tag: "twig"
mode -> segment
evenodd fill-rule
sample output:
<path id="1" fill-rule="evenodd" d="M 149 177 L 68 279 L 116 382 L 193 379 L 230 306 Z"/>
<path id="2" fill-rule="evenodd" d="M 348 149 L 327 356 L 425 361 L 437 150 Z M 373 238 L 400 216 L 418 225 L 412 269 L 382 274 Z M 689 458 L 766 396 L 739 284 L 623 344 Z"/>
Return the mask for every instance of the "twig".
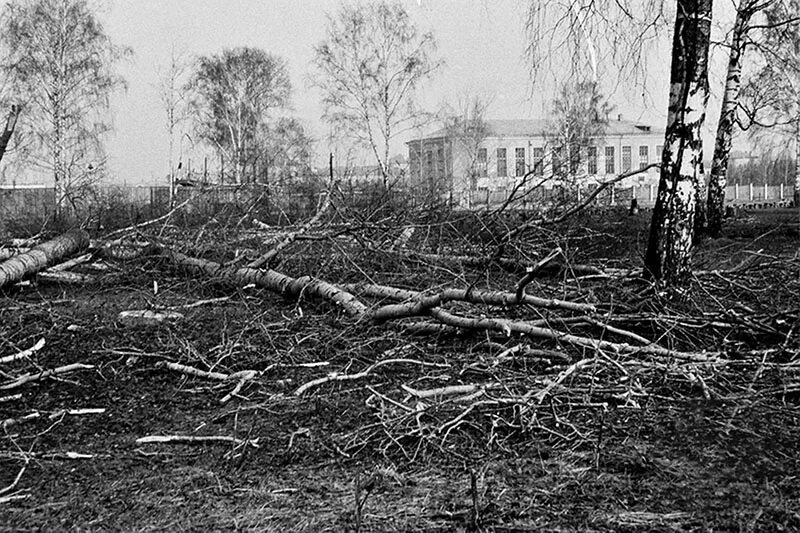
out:
<path id="1" fill-rule="evenodd" d="M 15 394 L 7 396 L 1 397 L 0 398 L 0 403 L 3 403 L 18 400 L 22 398 L 22 394 L 21 393 L 19 394 Z"/>
<path id="2" fill-rule="evenodd" d="M 355 374 L 340 374 L 337 372 L 333 372 L 324 377 L 316 379 L 306 383 L 298 388 L 294 393 L 298 397 L 308 390 L 328 382 L 347 381 L 362 379 L 370 376 L 371 372 L 381 366 L 389 364 L 417 364 L 425 366 L 446 367 L 449 365 L 430 363 L 412 359 L 388 359 L 375 363 L 362 372 Z"/>
<path id="3" fill-rule="evenodd" d="M 45 339 L 41 338 L 40 340 L 36 342 L 33 346 L 16 354 L 14 354 L 0 358 L 0 364 L 8 363 L 16 360 L 29 357 L 40 350 L 45 346 Z"/>
<path id="4" fill-rule="evenodd" d="M 331 191 L 330 187 L 326 194 L 326 198 L 314 217 L 296 231 L 288 234 L 284 239 L 270 250 L 258 258 L 247 265 L 248 268 L 256 269 L 266 265 L 284 249 L 297 239 L 301 235 L 317 224 L 331 205 Z"/>
<path id="5" fill-rule="evenodd" d="M 0 390 L 8 390 L 16 388 L 30 382 L 36 381 L 50 377 L 80 370 L 94 369 L 95 365 L 87 365 L 78 363 L 74 363 L 53 369 L 31 374 L 32 373 L 26 374 L 9 383 L 0 386 Z"/>
<path id="6" fill-rule="evenodd" d="M 191 196 L 164 215 L 138 224 L 133 225 L 113 231 L 105 235 L 101 240 L 105 240 L 117 235 L 134 230 L 140 229 L 171 217 L 174 213 L 181 209 L 190 202 L 194 198 Z"/>
<path id="7" fill-rule="evenodd" d="M 165 361 L 161 361 L 155 364 L 159 367 L 165 367 L 174 371 L 203 378 L 221 381 L 238 380 L 238 382 L 234 389 L 220 400 L 221 403 L 226 403 L 239 393 L 247 381 L 251 380 L 261 375 L 261 372 L 253 370 L 245 370 L 229 374 L 205 371 L 197 368 L 172 362 Z"/>
<path id="8" fill-rule="evenodd" d="M 156 363 L 156 367 L 165 367 L 171 370 L 182 373 L 187 375 L 191 375 L 203 378 L 223 381 L 228 379 L 230 375 L 217 372 L 210 372 L 198 369 L 187 365 L 166 361 L 160 361 Z"/>
<path id="9" fill-rule="evenodd" d="M 20 469 L 12 483 L 8 486 L 4 488 L 0 489 L 0 496 L 15 489 L 22 477 L 28 465 L 29 460 L 27 456 L 25 458 L 25 463 Z"/>
<path id="10" fill-rule="evenodd" d="M 83 263 L 85 263 L 92 260 L 94 254 L 87 253 L 70 260 L 60 263 L 50 267 L 43 272 L 63 272 Z"/>
<path id="11" fill-rule="evenodd" d="M 555 380 L 549 383 L 545 388 L 534 394 L 532 391 L 523 396 L 525 401 L 532 397 L 536 400 L 537 404 L 541 404 L 549 393 L 556 387 L 560 385 L 571 375 L 586 366 L 596 361 L 594 358 L 586 358 L 575 363 L 560 373 Z"/>
<path id="12" fill-rule="evenodd" d="M 439 397 L 462 394 L 468 394 L 482 390 L 499 387 L 499 384 L 494 384 L 478 385 L 474 384 L 462 385 L 457 385 L 438 388 L 425 390 L 420 390 L 414 389 L 402 383 L 401 388 L 408 393 L 417 398 L 421 399 L 426 398 Z"/>
<path id="13" fill-rule="evenodd" d="M 180 309 L 190 309 L 198 307 L 207 305 L 211 305 L 221 303 L 229 301 L 232 298 L 229 296 L 222 297 L 214 298 L 197 301 L 190 304 L 176 305 L 175 306 L 161 307 L 159 309 L 173 310 Z"/>
<path id="14" fill-rule="evenodd" d="M 258 439 L 243 440 L 228 436 L 194 436 L 172 435 L 167 435 L 163 436 L 153 436 L 141 437 L 135 441 L 137 445 L 146 444 L 181 444 L 232 443 L 236 445 L 248 445 L 258 448 Z"/>

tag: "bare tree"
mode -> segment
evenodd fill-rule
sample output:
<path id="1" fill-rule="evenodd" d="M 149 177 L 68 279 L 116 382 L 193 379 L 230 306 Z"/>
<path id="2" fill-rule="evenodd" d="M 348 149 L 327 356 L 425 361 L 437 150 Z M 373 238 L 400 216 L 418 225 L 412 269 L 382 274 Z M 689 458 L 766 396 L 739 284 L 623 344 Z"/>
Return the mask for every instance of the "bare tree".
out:
<path id="1" fill-rule="evenodd" d="M 256 139 L 258 152 L 253 163 L 256 174 L 262 183 L 275 183 L 283 186 L 289 179 L 310 174 L 313 142 L 300 121 L 291 117 L 282 117 L 271 123 L 263 124 L 260 128 Z"/>
<path id="2" fill-rule="evenodd" d="M 787 34 L 783 31 L 797 21 L 800 16 L 800 6 L 795 6 L 795 14 L 792 18 L 789 9 L 781 9 L 784 0 L 742 0 L 737 10 L 737 14 L 729 43 L 730 51 L 725 87 L 720 118 L 717 130 L 714 154 L 709 181 L 707 206 L 708 216 L 708 232 L 713 237 L 718 237 L 721 231 L 725 205 L 725 193 L 727 182 L 728 157 L 731 149 L 733 130 L 737 123 L 737 111 L 740 107 L 740 93 L 743 62 L 747 49 L 754 46 L 758 49 L 781 47 L 787 39 L 779 37 Z M 765 10 L 768 12 L 763 22 L 753 20 L 755 16 Z M 767 36 L 761 39 L 754 35 L 758 32 Z M 771 77 L 765 73 L 762 82 Z M 774 51 L 767 51 L 770 56 L 774 55 Z"/>
<path id="3" fill-rule="evenodd" d="M 654 207 L 645 262 L 645 275 L 669 285 L 684 281 L 691 269 L 691 255 L 698 184 L 703 178 L 703 149 L 701 131 L 705 119 L 708 96 L 708 59 L 712 14 L 712 0 L 678 0 L 673 39 L 668 117 L 656 203 Z"/>
<path id="4" fill-rule="evenodd" d="M 571 185 L 575 185 L 575 180 L 584 160 L 585 151 L 588 147 L 596 145 L 598 140 L 603 138 L 608 122 L 608 114 L 613 108 L 602 95 L 596 82 L 589 81 L 566 82 L 561 85 L 558 95 L 554 101 L 550 120 L 551 124 L 548 145 L 562 162 L 554 170 L 555 177 Z"/>
<path id="5" fill-rule="evenodd" d="M 753 136 L 762 141 L 768 137 L 768 144 L 775 144 L 775 140 L 788 138 L 790 142 L 779 142 L 782 151 L 794 145 L 795 170 L 794 189 L 794 205 L 800 205 L 800 0 L 775 0 L 765 11 L 765 22 L 754 27 L 763 31 L 762 38 L 754 44 L 761 61 L 761 66 L 754 75 L 749 78 L 742 89 L 741 116 L 737 116 L 738 126 L 750 131 Z"/>
<path id="6" fill-rule="evenodd" d="M 464 176 L 451 176 L 452 180 L 460 178 L 467 181 L 464 187 L 457 187 L 461 190 L 466 189 L 475 190 L 478 178 L 485 177 L 487 161 L 481 158 L 481 147 L 489 132 L 489 126 L 486 120 L 486 114 L 491 102 L 488 98 L 475 95 L 471 96 L 465 95 L 460 98 L 452 105 L 445 105 L 441 113 L 446 137 L 450 143 L 454 159 L 459 159 L 453 163 L 453 168 L 463 169 Z M 457 188 L 453 184 L 447 184 L 453 190 Z"/>
<path id="7" fill-rule="evenodd" d="M 33 164 L 52 172 L 56 191 L 56 210 L 66 198 L 75 203 L 75 190 L 98 176 L 105 161 L 100 137 L 110 129 L 107 113 L 111 92 L 124 85 L 123 79 L 114 73 L 113 67 L 128 51 L 112 44 L 88 2 L 84 0 L 14 0 L 5 6 L 0 27 L 0 37 L 6 53 L 3 63 L 4 74 L 9 77 L 12 90 L 24 104 L 26 111 L 21 126 L 36 142 L 30 152 Z"/>
<path id="8" fill-rule="evenodd" d="M 158 86 L 159 96 L 165 111 L 165 125 L 168 136 L 169 194 L 170 208 L 174 207 L 175 199 L 175 178 L 174 149 L 175 139 L 183 136 L 184 130 L 181 126 L 185 123 L 188 117 L 188 96 L 186 87 L 190 70 L 190 65 L 186 57 L 172 46 L 169 64 L 160 72 Z"/>
<path id="9" fill-rule="evenodd" d="M 420 33 L 400 2 L 382 2 L 343 6 L 335 16 L 329 16 L 326 38 L 315 48 L 315 63 L 321 75 L 314 83 L 323 90 L 324 118 L 342 132 L 350 135 L 372 152 L 379 167 L 385 188 L 389 185 L 390 175 L 389 154 L 391 141 L 397 136 L 418 126 L 422 112 L 415 106 L 414 93 L 420 83 L 429 78 L 442 63 L 434 58 L 435 40 L 431 33 Z"/>
<path id="10" fill-rule="evenodd" d="M 234 183 L 243 183 L 245 174 L 245 169 L 257 152 L 254 145 L 259 128 L 267 121 L 272 110 L 284 108 L 288 105 L 291 89 L 287 66 L 283 59 L 256 48 L 225 49 L 221 54 L 199 58 L 196 70 L 190 82 L 190 87 L 193 93 L 192 110 L 199 124 L 200 135 L 219 150 L 229 160 L 234 164 Z"/>
<path id="11" fill-rule="evenodd" d="M 547 73 L 559 86 L 566 81 L 576 82 L 589 80 L 598 82 L 601 71 L 612 72 L 618 76 L 616 82 L 627 85 L 643 82 L 646 75 L 646 56 L 649 49 L 668 28 L 670 2 L 663 0 L 530 0 L 525 23 L 528 40 L 526 51 L 534 85 L 547 80 Z"/>

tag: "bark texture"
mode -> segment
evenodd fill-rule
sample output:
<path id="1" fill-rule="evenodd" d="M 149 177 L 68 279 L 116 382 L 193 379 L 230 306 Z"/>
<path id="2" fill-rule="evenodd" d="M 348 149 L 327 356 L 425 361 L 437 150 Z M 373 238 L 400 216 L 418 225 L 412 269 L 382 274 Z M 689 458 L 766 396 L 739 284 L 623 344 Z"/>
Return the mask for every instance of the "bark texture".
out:
<path id="1" fill-rule="evenodd" d="M 21 109 L 19 105 L 12 105 L 9 113 L 5 127 L 0 137 L 0 161 L 2 160 L 14 131 Z"/>
<path id="2" fill-rule="evenodd" d="M 744 50 L 744 39 L 748 31 L 749 22 L 757 7 L 758 0 L 743 0 L 737 12 L 736 20 L 734 25 L 725 87 L 718 126 L 708 188 L 707 213 L 708 233 L 715 238 L 720 235 L 725 207 L 725 192 L 727 184 L 727 172 L 732 141 L 732 134 L 735 121 L 735 113 L 738 101 L 741 82 L 741 60 Z"/>
<path id="3" fill-rule="evenodd" d="M 0 263 L 0 288 L 23 279 L 36 273 L 45 268 L 58 262 L 62 259 L 85 249 L 89 246 L 89 236 L 84 230 L 73 230 L 37 246 L 25 253 L 20 254 Z"/>
<path id="4" fill-rule="evenodd" d="M 348 313 L 355 316 L 360 316 L 366 312 L 366 306 L 351 294 L 325 281 L 308 276 L 296 278 L 271 270 L 262 270 L 251 268 L 235 268 L 225 267 L 215 262 L 191 257 L 181 253 L 167 250 L 162 251 L 173 262 L 180 267 L 192 272 L 222 278 L 241 285 L 252 283 L 257 286 L 282 295 L 296 298 L 304 294 L 318 297 L 340 306 Z"/>
<path id="5" fill-rule="evenodd" d="M 705 118 L 708 95 L 708 55 L 711 25 L 712 0 L 678 0 L 671 64 L 669 109 L 658 192 L 653 214 L 645 262 L 645 275 L 670 285 L 679 283 L 685 279 L 690 271 L 698 182 L 703 179 L 702 170 L 703 151 L 701 131 Z"/>
<path id="6" fill-rule="evenodd" d="M 795 171 L 794 190 L 793 201 L 795 207 L 800 207 L 800 118 L 796 121 L 795 140 L 795 148 L 796 152 L 795 165 Z M 798 109 L 800 109 L 800 102 L 798 102 Z"/>

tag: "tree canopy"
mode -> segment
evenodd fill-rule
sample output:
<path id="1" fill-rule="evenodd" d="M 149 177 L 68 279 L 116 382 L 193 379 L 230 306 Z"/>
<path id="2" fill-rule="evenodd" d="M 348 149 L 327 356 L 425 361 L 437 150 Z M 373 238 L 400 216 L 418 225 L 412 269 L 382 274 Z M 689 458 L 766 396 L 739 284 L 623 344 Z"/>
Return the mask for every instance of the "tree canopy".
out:
<path id="1" fill-rule="evenodd" d="M 333 125 L 338 133 L 348 135 L 373 153 L 387 184 L 390 141 L 398 135 L 415 127 L 423 113 L 415 106 L 414 93 L 420 83 L 429 78 L 441 64 L 434 56 L 436 45 L 432 32 L 420 33 L 400 2 L 384 2 L 343 6 L 335 16 L 329 16 L 326 38 L 315 47 L 315 63 L 321 75 L 314 83 L 323 91 L 324 119 Z"/>
<path id="2" fill-rule="evenodd" d="M 235 183 L 242 183 L 246 166 L 257 156 L 257 138 L 260 127 L 268 121 L 270 111 L 288 107 L 291 90 L 287 64 L 282 58 L 256 48 L 242 47 L 224 50 L 219 54 L 199 58 L 190 86 L 194 95 L 193 106 L 201 137 L 219 149 L 233 165 Z"/>
<path id="3" fill-rule="evenodd" d="M 4 49 L 2 72 L 10 80 L 10 91 L 24 106 L 19 132 L 27 139 L 26 152 L 30 162 L 53 173 L 59 204 L 72 188 L 96 175 L 104 160 L 101 137 L 111 127 L 107 114 L 111 92 L 124 85 L 124 80 L 114 72 L 115 65 L 128 51 L 111 43 L 90 4 L 85 0 L 14 0 L 5 6 L 0 23 L 0 41 Z"/>

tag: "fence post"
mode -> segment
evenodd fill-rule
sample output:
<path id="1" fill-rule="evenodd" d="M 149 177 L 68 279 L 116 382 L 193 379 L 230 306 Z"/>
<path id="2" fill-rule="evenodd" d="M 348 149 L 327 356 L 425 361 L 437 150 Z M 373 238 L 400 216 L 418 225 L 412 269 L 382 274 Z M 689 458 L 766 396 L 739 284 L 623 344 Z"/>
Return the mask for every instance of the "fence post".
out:
<path id="1" fill-rule="evenodd" d="M 610 188 L 610 205 L 615 205 L 615 186 L 613 183 Z"/>
<path id="2" fill-rule="evenodd" d="M 781 201 L 784 200 L 784 184 L 782 183 L 780 183 L 780 199 Z"/>
<path id="3" fill-rule="evenodd" d="M 652 203 L 653 201 L 653 185 L 651 182 L 650 187 L 647 192 L 647 201 Z"/>
<path id="4" fill-rule="evenodd" d="M 734 184 L 734 200 L 738 200 L 739 198 L 739 186 L 738 182 Z"/>
<path id="5" fill-rule="evenodd" d="M 749 183 L 749 200 L 752 201 L 753 201 L 754 196 L 753 195 L 753 182 Z"/>
<path id="6" fill-rule="evenodd" d="M 767 201 L 768 199 L 768 185 L 765 181 L 764 186 L 764 201 Z"/>

